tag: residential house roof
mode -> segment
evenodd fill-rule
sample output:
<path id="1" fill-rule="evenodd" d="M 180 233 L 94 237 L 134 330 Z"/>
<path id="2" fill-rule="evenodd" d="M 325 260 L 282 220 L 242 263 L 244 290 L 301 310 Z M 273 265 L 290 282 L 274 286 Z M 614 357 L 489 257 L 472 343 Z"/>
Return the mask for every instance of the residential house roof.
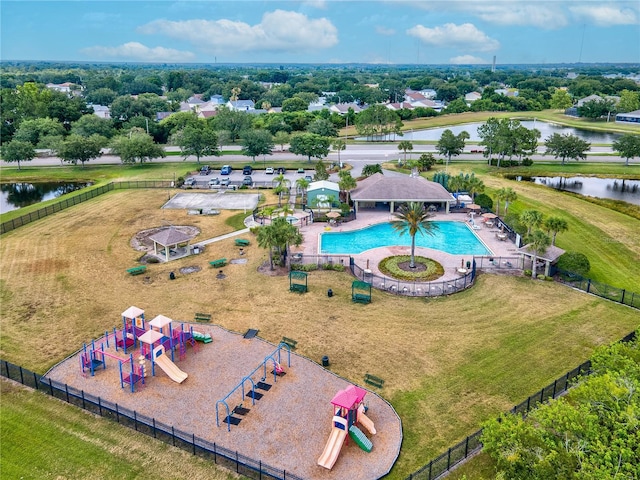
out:
<path id="1" fill-rule="evenodd" d="M 255 109 L 255 103 L 251 100 L 237 100 L 235 101 L 228 101 L 226 105 L 232 110 L 241 111 L 246 111 Z"/>
<path id="2" fill-rule="evenodd" d="M 308 193 L 317 190 L 325 189 L 335 191 L 339 191 L 340 189 L 337 183 L 325 180 L 320 180 L 322 181 L 311 182 L 308 187 L 307 190 Z"/>

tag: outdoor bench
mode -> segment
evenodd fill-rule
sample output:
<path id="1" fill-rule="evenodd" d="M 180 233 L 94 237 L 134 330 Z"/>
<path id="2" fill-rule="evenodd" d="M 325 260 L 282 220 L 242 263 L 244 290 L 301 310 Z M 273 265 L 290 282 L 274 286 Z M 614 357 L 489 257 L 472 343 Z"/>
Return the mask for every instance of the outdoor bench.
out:
<path id="1" fill-rule="evenodd" d="M 147 268 L 146 265 L 140 265 L 142 266 L 138 266 L 130 268 L 126 270 L 129 274 L 133 276 L 141 274 L 145 272 Z"/>
<path id="2" fill-rule="evenodd" d="M 371 297 L 370 295 L 357 293 L 352 296 L 352 300 L 353 302 L 366 304 L 371 303 Z"/>
<path id="3" fill-rule="evenodd" d="M 297 341 L 289 338 L 287 337 L 282 337 L 281 343 L 283 343 L 289 346 L 291 350 L 296 349 L 297 343 Z"/>
<path id="4" fill-rule="evenodd" d="M 294 284 L 290 285 L 290 291 L 300 293 L 306 293 L 307 291 L 307 286 L 302 284 Z"/>
<path id="5" fill-rule="evenodd" d="M 209 262 L 212 267 L 222 267 L 226 265 L 227 261 L 227 259 L 225 258 L 221 258 L 219 259 L 213 260 Z"/>
<path id="6" fill-rule="evenodd" d="M 211 314 L 201 313 L 196 313 L 194 317 L 194 320 L 197 322 L 210 322 L 211 320 L 212 315 Z"/>
<path id="7" fill-rule="evenodd" d="M 250 241 L 246 239 L 235 239 L 235 245 L 238 246 L 244 247 L 250 245 Z"/>
<path id="8" fill-rule="evenodd" d="M 382 388 L 384 385 L 384 380 L 380 379 L 380 378 L 367 373 L 366 373 L 364 377 L 364 381 L 368 384 L 374 386 L 378 388 Z"/>

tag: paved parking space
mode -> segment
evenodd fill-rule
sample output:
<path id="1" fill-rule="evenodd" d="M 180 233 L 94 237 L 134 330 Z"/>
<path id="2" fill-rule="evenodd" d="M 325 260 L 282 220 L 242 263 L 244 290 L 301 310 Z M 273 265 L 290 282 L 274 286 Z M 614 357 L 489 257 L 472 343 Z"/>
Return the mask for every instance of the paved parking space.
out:
<path id="1" fill-rule="evenodd" d="M 213 209 L 240 210 L 251 211 L 257 207 L 259 200 L 259 194 L 245 193 L 234 193 L 227 191 L 222 192 L 200 193 L 178 193 L 161 208 L 170 209 Z"/>

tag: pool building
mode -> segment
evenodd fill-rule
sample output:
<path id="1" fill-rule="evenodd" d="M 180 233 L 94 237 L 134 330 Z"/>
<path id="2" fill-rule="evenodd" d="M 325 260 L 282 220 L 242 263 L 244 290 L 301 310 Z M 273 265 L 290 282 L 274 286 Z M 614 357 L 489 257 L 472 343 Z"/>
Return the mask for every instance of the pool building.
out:
<path id="1" fill-rule="evenodd" d="M 421 202 L 442 212 L 449 213 L 450 206 L 456 203 L 455 198 L 443 186 L 438 183 L 430 181 L 420 176 L 406 176 L 390 177 L 377 173 L 359 182 L 357 187 L 350 194 L 356 212 L 364 210 L 386 210 L 393 214 L 401 204 L 409 202 Z"/>

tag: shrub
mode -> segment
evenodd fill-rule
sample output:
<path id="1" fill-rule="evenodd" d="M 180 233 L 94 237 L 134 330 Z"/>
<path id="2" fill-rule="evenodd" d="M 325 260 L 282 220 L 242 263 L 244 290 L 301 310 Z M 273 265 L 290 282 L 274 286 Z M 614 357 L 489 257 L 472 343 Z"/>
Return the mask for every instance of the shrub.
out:
<path id="1" fill-rule="evenodd" d="M 475 203 L 484 209 L 489 210 L 493 210 L 493 200 L 488 195 L 484 194 L 479 194 L 475 199 Z"/>
<path id="2" fill-rule="evenodd" d="M 317 267 L 318 268 L 316 264 L 296 264 L 292 263 L 290 266 L 291 270 L 307 272 L 317 270 Z"/>
<path id="3" fill-rule="evenodd" d="M 381 261 L 378 267 L 383 274 L 400 280 L 419 281 L 432 281 L 440 277 L 444 274 L 444 269 L 441 264 L 432 259 L 415 255 L 415 263 L 424 265 L 426 270 L 413 272 L 402 269 L 398 264 L 410 261 L 410 255 L 399 255 L 385 258 Z"/>
<path id="4" fill-rule="evenodd" d="M 577 252 L 570 251 L 564 253 L 559 259 L 557 265 L 559 269 L 575 273 L 582 276 L 586 276 L 590 269 L 590 263 L 588 259 L 584 254 Z"/>
<path id="5" fill-rule="evenodd" d="M 528 277 L 531 277 L 532 273 L 532 270 L 528 269 L 526 270 L 524 270 L 523 274 Z"/>
<path id="6" fill-rule="evenodd" d="M 532 166 L 534 162 L 533 161 L 531 158 L 524 158 L 522 161 L 522 165 L 525 166 Z"/>

